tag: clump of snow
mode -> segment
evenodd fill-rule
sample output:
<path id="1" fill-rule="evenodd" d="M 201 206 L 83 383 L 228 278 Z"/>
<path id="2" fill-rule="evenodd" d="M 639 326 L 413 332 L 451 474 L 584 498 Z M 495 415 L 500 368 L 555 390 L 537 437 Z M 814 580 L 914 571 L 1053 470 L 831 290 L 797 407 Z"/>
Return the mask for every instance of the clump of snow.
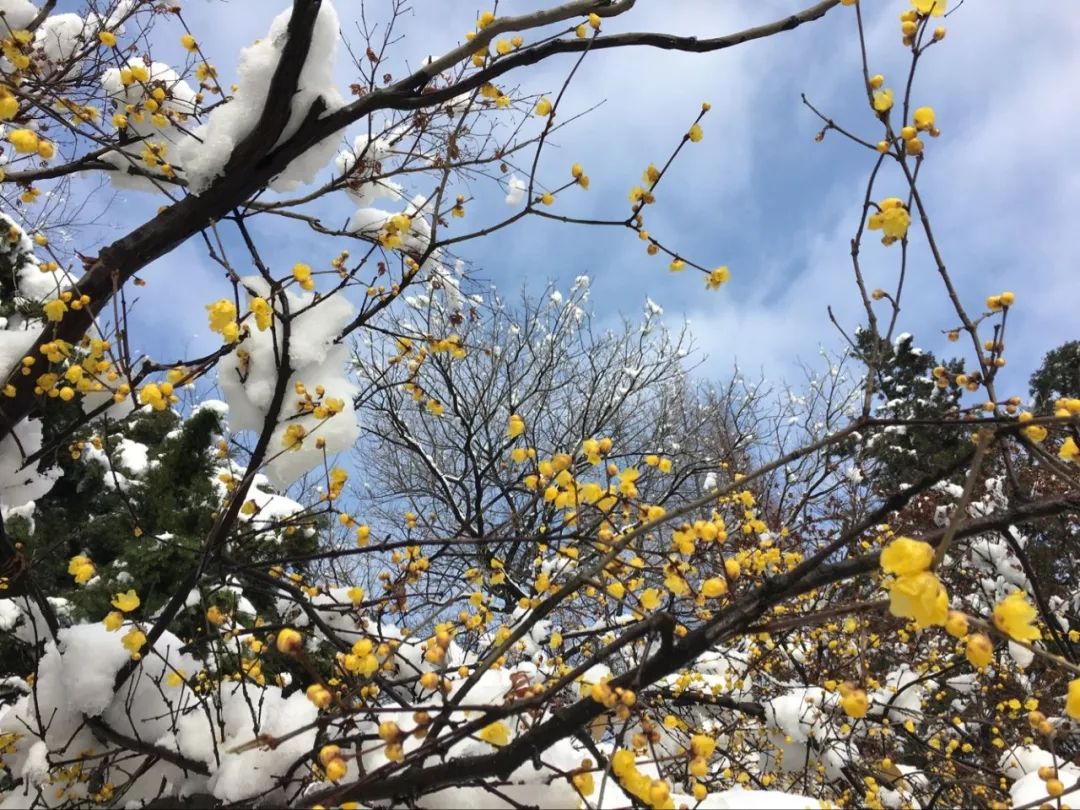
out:
<path id="1" fill-rule="evenodd" d="M 524 197 L 526 186 L 525 182 L 516 176 L 512 174 L 508 180 L 508 192 L 505 198 L 506 205 L 517 205 L 521 203 Z"/>
<path id="2" fill-rule="evenodd" d="M 333 454 L 351 447 L 360 433 L 352 403 L 356 388 L 346 375 L 348 347 L 333 342 L 354 314 L 354 307 L 344 296 L 338 295 L 316 300 L 312 296 L 286 293 L 290 313 L 289 338 L 289 363 L 292 369 L 283 403 L 271 441 L 267 475 L 276 487 L 284 489 L 306 471 L 322 462 L 323 450 L 316 447 L 317 439 L 325 440 L 325 452 Z M 231 428 L 235 431 L 263 429 L 278 381 L 278 357 L 282 349 L 282 323 L 276 320 L 275 329 L 255 330 L 219 365 L 219 382 L 228 404 Z M 322 402 L 335 398 L 345 405 L 341 412 L 322 421 L 312 413 L 300 412 L 306 397 L 296 392 L 298 383 L 314 396 L 318 385 L 323 389 Z M 286 430 L 297 424 L 306 431 L 302 443 L 292 449 L 286 449 Z M 252 292 L 269 299 L 269 291 L 261 277 L 247 277 L 243 281 Z"/>
<path id="3" fill-rule="evenodd" d="M 207 189 L 228 163 L 236 146 L 248 136 L 259 121 L 268 97 L 271 82 L 287 41 L 291 9 L 283 12 L 274 19 L 267 35 L 241 52 L 238 67 L 237 88 L 231 100 L 215 109 L 205 124 L 195 131 L 195 137 L 181 147 L 181 162 L 192 193 L 199 194 Z M 333 68 L 339 34 L 338 18 L 331 1 L 324 0 L 315 21 L 310 48 L 291 105 L 291 115 L 277 143 L 283 142 L 295 134 L 317 99 L 321 98 L 329 111 L 343 106 L 344 100 L 333 84 Z M 286 191 L 313 180 L 316 173 L 330 161 L 336 148 L 336 134 L 333 134 L 296 159 L 270 185 L 274 190 Z"/>
<path id="4" fill-rule="evenodd" d="M 12 512 L 45 495 L 63 472 L 58 466 L 41 472 L 34 463 L 24 467 L 24 459 L 42 447 L 42 426 L 39 420 L 28 419 L 18 424 L 13 432 L 0 441 L 0 519 L 6 520 Z"/>
<path id="5" fill-rule="evenodd" d="M 0 15 L 3 15 L 4 23 L 13 30 L 26 29 L 40 11 L 30 0 L 0 0 Z"/>
<path id="6" fill-rule="evenodd" d="M 215 797 L 226 802 L 237 802 L 261 794 L 281 779 L 295 762 L 311 750 L 315 742 L 316 730 L 312 727 L 296 735 L 297 730 L 311 725 L 319 712 L 301 691 L 285 698 L 278 686 L 254 688 L 249 684 L 237 684 L 224 687 L 221 692 L 220 727 L 218 717 L 212 718 L 203 712 L 191 712 L 179 720 L 176 738 L 177 749 L 186 756 L 206 763 L 213 771 L 207 787 Z M 272 749 L 260 746 L 243 748 L 259 734 L 281 737 L 283 741 Z M 267 797 L 263 800 L 271 806 L 280 802 L 285 794 L 274 791 L 277 801 Z"/>

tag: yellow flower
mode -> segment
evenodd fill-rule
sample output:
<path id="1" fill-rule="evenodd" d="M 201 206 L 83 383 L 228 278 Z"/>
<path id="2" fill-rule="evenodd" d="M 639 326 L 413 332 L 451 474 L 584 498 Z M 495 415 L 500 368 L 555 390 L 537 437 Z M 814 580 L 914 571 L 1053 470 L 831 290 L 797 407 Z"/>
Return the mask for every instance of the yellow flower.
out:
<path id="1" fill-rule="evenodd" d="M 272 309 L 267 301 L 260 297 L 256 297 L 251 302 L 251 310 L 255 318 L 257 328 L 261 331 L 265 331 L 271 325 L 272 319 Z"/>
<path id="2" fill-rule="evenodd" d="M 924 571 L 896 578 L 889 587 L 890 599 L 890 613 L 897 617 L 913 619 L 919 629 L 935 625 L 943 625 L 947 619 L 948 609 L 948 596 L 944 587 L 936 575 L 928 571 Z"/>
<path id="3" fill-rule="evenodd" d="M 170 672 L 166 677 L 166 681 L 167 685 L 174 688 L 179 686 L 184 683 L 186 676 L 184 669 L 178 669 Z"/>
<path id="4" fill-rule="evenodd" d="M 286 449 L 295 450 L 300 450 L 307 431 L 303 426 L 298 423 L 291 423 L 286 429 L 282 438 L 282 444 Z"/>
<path id="5" fill-rule="evenodd" d="M 918 108 L 913 112 L 913 120 L 916 130 L 921 131 L 926 131 L 930 130 L 934 127 L 935 119 L 935 114 L 932 107 L 927 106 Z"/>
<path id="6" fill-rule="evenodd" d="M 945 630 L 951 636 L 958 639 L 962 639 L 968 634 L 969 628 L 967 617 L 963 612 L 949 610 L 945 624 Z"/>
<path id="7" fill-rule="evenodd" d="M 1038 614 L 1027 600 L 1026 595 L 1020 591 L 1014 591 L 997 605 L 993 611 L 993 621 L 998 630 L 1013 639 L 1024 641 L 1033 641 L 1041 638 L 1041 632 L 1032 623 Z"/>
<path id="8" fill-rule="evenodd" d="M 83 555 L 77 555 L 69 561 L 68 573 L 73 576 L 76 583 L 81 584 L 85 583 L 93 577 L 95 573 L 95 569 L 90 559 Z"/>
<path id="9" fill-rule="evenodd" d="M 887 244 L 905 237 L 910 225 L 910 214 L 899 198 L 887 198 L 879 203 L 879 211 L 870 215 L 868 221 L 869 230 L 882 230 L 884 234 L 883 242 Z"/>
<path id="10" fill-rule="evenodd" d="M 721 266 L 710 272 L 706 279 L 706 285 L 707 289 L 717 289 L 721 286 L 729 281 L 730 277 L 730 272 L 727 266 Z"/>
<path id="11" fill-rule="evenodd" d="M 509 438 L 513 439 L 522 434 L 526 428 L 525 422 L 521 416 L 517 414 L 512 414 L 509 420 L 507 432 Z"/>
<path id="12" fill-rule="evenodd" d="M 490 25 L 495 19 L 495 15 L 491 10 L 482 12 L 477 21 L 478 28 L 484 28 Z"/>
<path id="13" fill-rule="evenodd" d="M 713 577 L 703 581 L 701 588 L 702 595 L 707 598 L 717 598 L 724 595 L 728 590 L 726 582 L 722 577 Z"/>
<path id="14" fill-rule="evenodd" d="M 660 604 L 659 591 L 655 588 L 650 588 L 641 593 L 641 606 L 647 610 L 656 610 Z"/>
<path id="15" fill-rule="evenodd" d="M 28 154 L 37 152 L 39 143 L 39 139 L 37 133 L 30 129 L 22 128 L 14 130 L 7 135 L 7 139 L 13 146 L 18 153 Z"/>
<path id="16" fill-rule="evenodd" d="M 220 299 L 214 303 L 206 306 L 208 313 L 209 327 L 213 332 L 222 333 L 229 324 L 235 321 L 237 315 L 237 311 L 235 305 L 227 299 Z"/>
<path id="17" fill-rule="evenodd" d="M 197 41 L 195 39 L 191 34 L 186 33 L 180 37 L 181 44 L 187 51 L 192 52 L 196 51 L 198 47 Z"/>
<path id="18" fill-rule="evenodd" d="M 915 574 L 928 570 L 933 560 L 934 550 L 929 544 L 905 537 L 899 537 L 884 548 L 880 556 L 880 565 L 885 572 L 900 576 Z"/>
<path id="19" fill-rule="evenodd" d="M 944 15 L 947 5 L 947 0 L 911 0 L 912 5 L 921 15 L 939 17 Z"/>
<path id="20" fill-rule="evenodd" d="M 336 782 L 344 778 L 347 773 L 348 768 L 347 764 L 343 758 L 338 757 L 330 760 L 325 766 L 325 773 L 328 780 Z"/>
<path id="21" fill-rule="evenodd" d="M 501 747 L 506 746 L 509 742 L 509 732 L 507 726 L 503 723 L 497 721 L 481 729 L 476 735 L 481 739 L 496 747 Z"/>
<path id="22" fill-rule="evenodd" d="M 68 309 L 67 304 L 62 300 L 58 298 L 46 302 L 43 306 L 43 311 L 47 319 L 52 322 L 57 322 L 61 321 Z"/>
<path id="23" fill-rule="evenodd" d="M 1066 461 L 1074 463 L 1080 463 L 1080 448 L 1071 436 L 1064 441 L 1059 450 L 1059 457 Z"/>
<path id="24" fill-rule="evenodd" d="M 857 718 L 865 717 L 869 704 L 868 698 L 865 691 L 854 687 L 845 683 L 840 686 L 841 697 L 840 702 L 841 707 L 847 716 Z"/>
<path id="25" fill-rule="evenodd" d="M 140 604 L 140 599 L 134 589 L 130 589 L 125 593 L 115 594 L 112 600 L 111 604 L 120 611 L 127 613 L 132 611 L 138 608 Z"/>
<path id="26" fill-rule="evenodd" d="M 1070 680 L 1065 708 L 1066 713 L 1075 720 L 1080 720 L 1080 678 Z"/>
<path id="27" fill-rule="evenodd" d="M 574 774 L 570 780 L 581 796 L 589 796 L 596 790 L 595 781 L 592 773 L 588 771 L 584 771 L 579 773 Z"/>
<path id="28" fill-rule="evenodd" d="M 116 36 L 112 33 L 107 31 L 103 31 L 98 33 L 98 37 L 100 43 L 108 47 L 116 47 L 117 43 Z"/>
<path id="29" fill-rule="evenodd" d="M 290 628 L 284 628 L 278 632 L 276 639 L 276 647 L 279 652 L 286 655 L 295 655 L 303 650 L 304 642 L 303 637 L 297 630 Z"/>
<path id="30" fill-rule="evenodd" d="M 552 102 L 546 97 L 542 97 L 538 102 L 535 108 L 535 114 L 542 117 L 550 115 L 552 111 Z"/>
<path id="31" fill-rule="evenodd" d="M 10 120 L 17 115 L 19 107 L 19 103 L 17 99 L 8 92 L 0 88 L 0 120 Z"/>
<path id="32" fill-rule="evenodd" d="M 993 643 L 985 634 L 977 633 L 968 637 L 965 649 L 965 654 L 968 661 L 974 666 L 979 669 L 985 668 L 993 660 Z"/>
<path id="33" fill-rule="evenodd" d="M 1044 426 L 1040 425 L 1031 425 L 1022 429 L 1022 431 L 1027 438 L 1034 443 L 1038 444 L 1043 442 L 1047 438 L 1048 432 Z"/>
<path id="34" fill-rule="evenodd" d="M 313 290 L 315 286 L 312 276 L 312 270 L 310 266 L 302 263 L 298 263 L 293 266 L 292 273 L 293 278 L 297 281 L 304 290 L 309 291 Z"/>
<path id="35" fill-rule="evenodd" d="M 682 259 L 676 258 L 670 264 L 668 269 L 672 272 L 679 272 L 685 269 L 685 263 Z"/>
<path id="36" fill-rule="evenodd" d="M 123 647 L 127 649 L 133 658 L 138 658 L 141 650 L 146 641 L 146 636 L 138 627 L 134 627 L 121 638 Z"/>
<path id="37" fill-rule="evenodd" d="M 696 143 L 701 141 L 703 137 L 703 129 L 699 123 L 695 122 L 691 127 L 687 134 L 688 139 L 692 142 Z"/>
<path id="38" fill-rule="evenodd" d="M 124 619 L 123 614 L 118 611 L 110 611 L 102 622 L 108 631 L 113 632 L 117 630 L 123 625 Z"/>
<path id="39" fill-rule="evenodd" d="M 892 108 L 894 101 L 894 94 L 892 88 L 884 88 L 873 91 L 873 106 L 876 111 L 880 113 L 886 113 Z"/>

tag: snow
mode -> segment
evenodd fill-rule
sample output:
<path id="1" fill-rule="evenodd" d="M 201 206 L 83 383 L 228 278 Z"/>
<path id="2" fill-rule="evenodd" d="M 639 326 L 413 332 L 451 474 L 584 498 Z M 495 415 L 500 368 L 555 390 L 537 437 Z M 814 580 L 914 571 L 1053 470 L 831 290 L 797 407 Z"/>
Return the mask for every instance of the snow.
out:
<path id="1" fill-rule="evenodd" d="M 1038 771 L 1042 767 L 1052 767 L 1056 765 L 1060 768 L 1066 764 L 1066 760 L 1059 757 L 1055 759 L 1053 753 L 1034 745 L 1019 745 L 1005 751 L 1000 757 L 999 766 L 1006 777 L 1010 779 L 1018 779 L 1027 773 Z"/>
<path id="2" fill-rule="evenodd" d="M 1028 773 L 1015 781 L 1009 789 L 1013 807 L 1022 807 L 1027 806 L 1038 807 L 1052 802 L 1046 790 L 1046 783 L 1041 779 L 1036 771 Z M 1071 764 L 1067 764 L 1057 770 L 1057 778 L 1062 782 L 1065 792 L 1072 790 L 1080 780 L 1080 767 Z"/>
<path id="3" fill-rule="evenodd" d="M 38 8 L 28 0 L 0 0 L 0 14 L 4 14 L 4 23 L 13 30 L 26 29 L 39 12 Z"/>
<path id="4" fill-rule="evenodd" d="M 511 205 L 517 205 L 521 203 L 524 197 L 524 192 L 526 188 L 525 182 L 512 173 L 507 182 L 508 190 L 505 200 L 506 204 Z"/>
<path id="5" fill-rule="evenodd" d="M 102 74 L 101 85 L 108 95 L 121 109 L 127 105 L 138 105 L 146 102 L 148 85 L 162 86 L 169 94 L 160 104 L 160 112 L 169 116 L 169 123 L 159 127 L 148 115 L 140 122 L 135 115 L 127 115 L 127 132 L 136 139 L 128 149 L 109 152 L 101 158 L 118 169 L 109 173 L 111 182 L 118 188 L 154 192 L 165 186 L 156 180 L 126 173 L 129 167 L 136 167 L 142 172 L 149 172 L 160 178 L 167 177 L 159 167 L 149 167 L 142 157 L 147 143 L 164 147 L 163 160 L 171 163 L 179 151 L 193 140 L 183 121 L 196 114 L 198 104 L 195 91 L 174 69 L 165 63 L 153 62 L 148 66 L 138 57 L 130 57 L 125 66 L 146 69 L 149 77 L 148 83 L 134 82 L 124 87 L 119 67 L 108 69 Z M 172 120 L 181 122 L 181 126 L 173 125 Z"/>
<path id="6" fill-rule="evenodd" d="M 688 807 L 695 807 L 701 810 L 818 810 L 822 806 L 820 800 L 801 795 L 771 790 L 750 790 L 737 787 L 731 789 L 709 794 L 702 802 L 698 803 L 691 799 L 686 803 Z"/>
<path id="7" fill-rule="evenodd" d="M 27 419 L 17 425 L 13 433 L 0 440 L 0 519 L 6 520 L 10 513 L 47 494 L 55 482 L 63 473 L 58 466 L 39 473 L 35 465 L 23 468 L 24 453 L 29 456 L 42 447 L 42 426 L 39 420 Z"/>
<path id="8" fill-rule="evenodd" d="M 323 451 L 315 446 L 318 438 L 324 439 L 326 453 L 332 454 L 351 448 L 359 435 L 359 427 L 351 401 L 357 389 L 345 374 L 349 359 L 348 346 L 333 343 L 356 310 L 342 294 L 317 300 L 310 294 L 298 295 L 286 293 L 291 318 L 289 356 L 292 369 L 279 419 L 271 441 L 271 459 L 265 468 L 270 480 L 278 489 L 285 489 L 305 472 L 323 461 Z M 219 366 L 219 382 L 229 409 L 231 430 L 263 430 L 279 377 L 275 355 L 282 349 L 279 322 L 274 329 L 256 330 L 235 350 L 224 358 Z M 296 393 L 297 383 L 302 383 L 313 396 L 318 384 L 324 387 L 324 399 L 337 398 L 344 402 L 344 411 L 321 421 L 312 414 L 296 416 L 305 397 Z M 307 432 L 300 448 L 283 451 L 286 428 L 298 424 Z M 252 292 L 269 298 L 269 291 L 261 277 L 251 276 L 242 280 Z M 241 350 L 248 355 L 246 370 L 242 372 L 243 361 L 237 352 Z"/>
<path id="9" fill-rule="evenodd" d="M 237 752 L 232 750 L 252 741 L 256 734 L 284 736 L 311 724 L 319 712 L 301 691 L 284 698 L 279 687 L 254 688 L 249 684 L 235 684 L 222 689 L 221 727 L 203 712 L 192 712 L 180 720 L 176 740 L 179 751 L 186 756 L 202 761 L 215 770 L 207 786 L 215 797 L 226 802 L 238 802 L 261 793 L 287 772 L 292 764 L 312 749 L 317 731 L 311 728 L 287 739 L 273 749 L 255 747 Z M 213 741 L 219 734 L 222 740 L 216 748 L 221 764 L 216 764 Z M 270 796 L 265 799 L 271 805 L 276 804 Z M 274 791 L 280 803 L 282 794 Z M 258 696 L 252 699 L 252 691 Z"/>
<path id="10" fill-rule="evenodd" d="M 49 643 L 40 662 L 34 689 L 0 712 L 0 735 L 18 730 L 11 752 L 5 753 L 5 765 L 36 783 L 47 776 L 49 755 L 61 760 L 69 747 L 92 756 L 107 749 L 83 723 L 83 716 L 96 716 L 117 732 L 147 740 L 206 763 L 211 774 L 208 780 L 170 765 L 157 765 L 140 775 L 124 796 L 139 805 L 166 785 L 166 797 L 207 790 L 223 801 L 241 801 L 261 794 L 315 745 L 315 729 L 300 732 L 270 751 L 254 747 L 245 751 L 235 751 L 261 733 L 283 736 L 312 724 L 318 709 L 299 691 L 285 698 L 278 686 L 261 687 L 251 682 L 225 684 L 220 693 L 221 707 L 211 715 L 197 709 L 197 700 L 185 684 L 168 685 L 164 677 L 178 669 L 190 677 L 203 668 L 198 660 L 179 652 L 182 642 L 166 631 L 142 660 L 140 675 L 115 694 L 113 678 L 129 657 L 121 642 L 127 627 L 111 633 L 99 622 L 61 629 L 57 643 Z M 13 791 L 0 803 L 0 807 L 20 807 L 25 797 Z M 264 799 L 271 804 L 281 804 L 283 794 L 275 792 Z M 39 735 L 37 717 L 48 717 L 47 728 Z M 0 602 L 0 615 L 9 616 L 8 606 Z"/>
<path id="11" fill-rule="evenodd" d="M 135 477 L 144 474 L 148 467 L 148 450 L 147 446 L 123 437 L 116 448 L 117 463 Z"/>
<path id="12" fill-rule="evenodd" d="M 215 109 L 205 124 L 195 131 L 195 137 L 181 147 L 181 162 L 192 193 L 199 194 L 206 190 L 227 165 L 235 148 L 248 136 L 260 119 L 269 91 L 271 82 L 287 40 L 291 10 L 285 10 L 274 19 L 267 35 L 241 51 L 237 71 L 237 88 L 231 100 Z M 331 2 L 324 0 L 315 22 L 307 59 L 301 71 L 297 89 L 292 99 L 290 117 L 278 141 L 282 143 L 296 133 L 315 101 L 321 97 L 329 111 L 339 108 L 345 102 L 333 84 L 333 67 L 339 36 L 338 16 Z M 273 190 L 286 191 L 313 180 L 316 173 L 331 160 L 338 144 L 335 132 L 295 160 L 270 185 Z"/>
<path id="13" fill-rule="evenodd" d="M 19 365 L 21 360 L 27 353 L 44 330 L 40 325 L 30 329 L 22 330 L 8 330 L 0 329 L 0 381 L 6 381 L 14 369 Z"/>
<path id="14" fill-rule="evenodd" d="M 35 33 L 35 46 L 41 50 L 48 59 L 58 63 L 66 62 L 77 52 L 84 43 L 84 30 L 86 26 L 82 16 L 72 13 L 49 15 Z"/>

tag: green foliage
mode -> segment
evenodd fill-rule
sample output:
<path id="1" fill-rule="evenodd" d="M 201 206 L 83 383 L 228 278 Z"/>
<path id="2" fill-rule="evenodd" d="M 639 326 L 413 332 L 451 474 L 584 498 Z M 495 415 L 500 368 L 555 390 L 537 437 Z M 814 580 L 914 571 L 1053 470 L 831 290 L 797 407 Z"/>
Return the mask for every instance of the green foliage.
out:
<path id="1" fill-rule="evenodd" d="M 962 360 L 938 361 L 933 353 L 915 348 L 911 336 L 905 335 L 892 344 L 880 339 L 875 349 L 871 332 L 863 331 L 858 334 L 858 347 L 861 358 L 875 367 L 875 399 L 879 404 L 874 416 L 933 421 L 956 417 L 962 390 L 955 384 L 956 375 L 963 372 Z M 910 483 L 957 460 L 969 448 L 966 431 L 929 424 L 908 427 L 903 431 L 886 431 L 876 443 L 864 450 L 864 456 L 876 464 L 875 485 L 884 493 L 895 491 L 902 483 Z M 932 370 L 939 365 L 945 369 L 946 387 L 938 386 Z"/>
<path id="2" fill-rule="evenodd" d="M 1029 383 L 1029 390 L 1034 399 L 1035 412 L 1046 413 L 1053 411 L 1055 400 L 1059 398 L 1080 398 L 1080 339 L 1064 343 L 1046 354 L 1040 367 L 1031 377 Z"/>

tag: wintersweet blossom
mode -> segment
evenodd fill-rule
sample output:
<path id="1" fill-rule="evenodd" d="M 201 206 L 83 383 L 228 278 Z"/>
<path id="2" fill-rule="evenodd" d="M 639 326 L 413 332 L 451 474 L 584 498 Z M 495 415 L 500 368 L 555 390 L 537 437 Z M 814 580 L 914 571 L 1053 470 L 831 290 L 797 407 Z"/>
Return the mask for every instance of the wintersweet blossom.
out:
<path id="1" fill-rule="evenodd" d="M 273 312 L 269 303 L 264 299 L 260 297 L 256 297 L 252 299 L 250 307 L 251 311 L 255 318 L 257 328 L 261 331 L 265 331 L 272 323 Z"/>
<path id="2" fill-rule="evenodd" d="M 879 113 L 885 113 L 892 109 L 894 102 L 894 94 L 892 88 L 884 88 L 873 91 L 873 108 Z"/>
<path id="3" fill-rule="evenodd" d="M 499 720 L 481 729 L 476 735 L 481 739 L 496 747 L 501 747 L 506 746 L 509 742 L 509 731 L 506 725 Z"/>
<path id="4" fill-rule="evenodd" d="M 943 16 L 947 8 L 947 0 L 911 0 L 912 5 L 920 15 L 938 17 Z"/>
<path id="5" fill-rule="evenodd" d="M 95 574 L 95 568 L 90 559 L 84 555 L 76 555 L 69 560 L 68 573 L 74 577 L 74 581 L 78 584 L 83 584 L 91 579 Z"/>
<path id="6" fill-rule="evenodd" d="M 993 658 L 993 645 L 989 637 L 981 633 L 977 633 L 969 636 L 966 642 L 965 649 L 965 654 L 968 661 L 978 669 L 982 669 L 989 665 Z"/>
<path id="7" fill-rule="evenodd" d="M 512 439 L 517 437 L 524 433 L 526 428 L 525 422 L 521 416 L 517 414 L 512 414 L 509 419 L 507 431 L 508 437 Z"/>
<path id="8" fill-rule="evenodd" d="M 1068 693 L 1065 706 L 1065 710 L 1069 717 L 1075 720 L 1080 720 L 1080 678 L 1070 680 L 1068 688 Z"/>
<path id="9" fill-rule="evenodd" d="M 113 632 L 119 629 L 124 624 L 124 615 L 119 611 L 110 611 L 102 622 L 108 631 Z"/>
<path id="10" fill-rule="evenodd" d="M 12 145 L 17 153 L 26 154 L 36 153 L 39 145 L 39 137 L 35 131 L 24 128 L 11 131 L 7 135 L 7 139 Z"/>
<path id="11" fill-rule="evenodd" d="M 130 589 L 125 593 L 119 593 L 115 595 L 111 601 L 111 604 L 120 611 L 125 613 L 133 611 L 139 607 L 140 603 L 140 599 L 134 589 Z"/>
<path id="12" fill-rule="evenodd" d="M 869 705 L 869 701 L 865 690 L 854 687 L 852 684 L 845 683 L 840 685 L 839 689 L 841 694 L 840 701 L 840 705 L 846 715 L 855 718 L 863 718 L 867 713 Z"/>
<path id="13" fill-rule="evenodd" d="M 887 545 L 881 553 L 880 560 L 881 567 L 885 572 L 900 576 L 914 574 L 928 570 L 933 560 L 934 550 L 928 543 L 905 537 L 899 537 Z"/>
<path id="14" fill-rule="evenodd" d="M 213 332 L 222 333 L 228 325 L 236 320 L 237 314 L 237 310 L 235 304 L 231 301 L 227 299 L 220 299 L 212 304 L 206 305 L 208 315 L 209 327 Z"/>
<path id="15" fill-rule="evenodd" d="M 728 589 L 726 581 L 720 577 L 712 577 L 703 581 L 701 587 L 701 592 L 704 597 L 712 599 L 717 598 L 726 594 Z"/>
<path id="16" fill-rule="evenodd" d="M 891 197 L 883 200 L 878 204 L 879 210 L 868 217 L 868 226 L 870 230 L 882 230 L 884 235 L 882 240 L 884 244 L 890 244 L 895 241 L 906 237 L 911 221 L 910 214 L 900 198 Z"/>
<path id="17" fill-rule="evenodd" d="M 934 573 L 927 571 L 899 577 L 890 585 L 890 613 L 895 616 L 914 620 L 918 629 L 945 624 L 948 612 L 948 595 L 943 585 Z"/>
<path id="18" fill-rule="evenodd" d="M 1059 457 L 1068 462 L 1076 464 L 1080 463 L 1080 448 L 1072 437 L 1070 436 L 1065 439 L 1058 451 Z"/>
<path id="19" fill-rule="evenodd" d="M 935 114 L 933 108 L 928 106 L 916 108 L 913 114 L 913 120 L 916 131 L 929 131 L 933 129 L 935 122 Z"/>
<path id="20" fill-rule="evenodd" d="M 67 304 L 59 298 L 55 298 L 45 303 L 42 308 L 44 314 L 49 321 L 53 322 L 57 322 L 61 321 L 68 310 Z"/>
<path id="21" fill-rule="evenodd" d="M 1037 640 L 1041 638 L 1041 631 L 1032 624 L 1037 616 L 1037 612 L 1027 600 L 1026 595 L 1021 591 L 1014 591 L 996 605 L 993 611 L 993 622 L 997 629 L 1014 640 L 1025 641 Z"/>
<path id="22" fill-rule="evenodd" d="M 278 651 L 283 654 L 292 656 L 297 654 L 303 650 L 304 642 L 303 637 L 297 630 L 290 628 L 284 628 L 277 633 L 275 645 Z"/>
<path id="23" fill-rule="evenodd" d="M 706 279 L 706 286 L 708 290 L 717 289 L 730 280 L 730 272 L 728 266 L 720 266 L 710 272 Z"/>
<path id="24" fill-rule="evenodd" d="M 964 612 L 949 610 L 945 624 L 945 630 L 951 636 L 958 639 L 963 639 L 969 633 L 969 625 L 967 617 Z"/>
<path id="25" fill-rule="evenodd" d="M 134 627 L 121 638 L 122 645 L 130 652 L 132 658 L 137 660 L 140 656 L 141 650 L 146 642 L 146 637 L 140 628 Z"/>

